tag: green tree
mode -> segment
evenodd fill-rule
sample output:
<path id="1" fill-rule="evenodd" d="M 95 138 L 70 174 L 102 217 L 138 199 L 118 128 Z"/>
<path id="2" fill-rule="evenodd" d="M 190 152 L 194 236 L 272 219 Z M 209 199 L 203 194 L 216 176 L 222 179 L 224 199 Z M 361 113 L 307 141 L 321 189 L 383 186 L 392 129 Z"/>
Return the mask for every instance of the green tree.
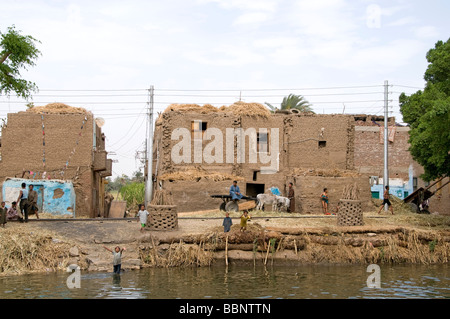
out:
<path id="1" fill-rule="evenodd" d="M 4 94 L 8 95 L 12 92 L 14 92 L 20 97 L 27 99 L 31 97 L 31 93 L 37 91 L 37 86 L 32 82 L 22 79 L 20 72 L 23 69 L 27 70 L 28 66 L 35 66 L 35 61 L 41 53 L 35 46 L 36 42 L 41 42 L 29 35 L 23 36 L 12 25 L 5 34 L 0 32 L 0 94 Z"/>
<path id="2" fill-rule="evenodd" d="M 286 97 L 284 97 L 280 105 L 280 109 L 283 110 L 296 109 L 300 111 L 301 112 L 313 112 L 311 107 L 312 105 L 302 96 L 300 95 L 290 94 Z M 272 111 L 276 111 L 278 108 L 275 107 L 269 103 L 265 103 Z"/>
<path id="3" fill-rule="evenodd" d="M 449 112 L 450 108 L 450 39 L 446 42 L 438 41 L 433 49 L 429 50 L 426 57 L 429 64 L 424 75 L 426 82 L 425 90 L 420 90 L 408 97 L 404 92 L 399 96 L 400 108 L 404 121 L 409 124 L 410 128 L 409 134 L 410 152 L 415 161 L 416 161 L 424 167 L 424 173 L 421 177 L 426 181 L 430 181 L 441 177 L 450 175 L 450 116 Z"/>
<path id="4" fill-rule="evenodd" d="M 144 174 L 140 171 L 136 171 L 133 173 L 132 180 L 134 182 L 139 182 L 137 183 L 144 182 Z"/>

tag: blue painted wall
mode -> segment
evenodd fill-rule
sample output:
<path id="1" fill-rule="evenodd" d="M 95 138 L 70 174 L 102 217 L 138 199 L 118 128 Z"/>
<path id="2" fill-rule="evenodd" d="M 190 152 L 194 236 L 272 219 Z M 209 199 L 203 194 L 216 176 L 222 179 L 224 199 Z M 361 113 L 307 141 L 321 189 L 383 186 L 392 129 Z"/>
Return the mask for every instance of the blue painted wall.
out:
<path id="1" fill-rule="evenodd" d="M 408 196 L 414 191 L 413 182 L 413 169 L 411 165 L 409 168 L 409 178 L 408 183 L 404 182 L 402 186 L 390 182 L 389 185 L 389 193 L 403 200 L 404 199 Z M 372 197 L 374 198 L 378 198 L 383 199 L 383 197 L 384 189 L 382 184 L 380 181 L 380 184 L 375 184 L 371 186 Z"/>
<path id="2" fill-rule="evenodd" d="M 10 206 L 12 201 L 16 201 L 21 188 L 22 182 L 26 183 L 27 187 L 32 184 L 34 189 L 38 194 L 38 202 L 39 212 L 49 213 L 55 215 L 63 215 L 66 217 L 69 215 L 75 217 L 75 206 L 76 200 L 75 193 L 72 182 L 59 180 L 35 180 L 15 178 L 10 178 L 3 181 L 2 192 L 2 197 L 8 207 Z"/>

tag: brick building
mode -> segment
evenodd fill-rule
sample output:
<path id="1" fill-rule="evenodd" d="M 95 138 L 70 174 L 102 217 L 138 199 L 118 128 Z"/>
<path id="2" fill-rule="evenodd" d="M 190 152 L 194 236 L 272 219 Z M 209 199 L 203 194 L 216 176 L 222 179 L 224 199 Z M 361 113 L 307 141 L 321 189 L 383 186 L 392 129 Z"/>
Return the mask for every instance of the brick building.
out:
<path id="1" fill-rule="evenodd" d="M 112 161 L 108 159 L 105 149 L 105 138 L 92 113 L 80 108 L 73 108 L 63 104 L 54 103 L 43 107 L 37 107 L 30 109 L 25 112 L 11 113 L 7 115 L 7 122 L 2 128 L 1 142 L 0 179 L 1 184 L 7 178 L 24 178 L 31 182 L 41 180 L 59 180 L 72 182 L 75 193 L 75 209 L 75 217 L 89 217 L 104 216 L 104 179 L 112 174 Z"/>
<path id="2" fill-rule="evenodd" d="M 172 191 L 179 211 L 188 211 L 217 208 L 218 202 L 209 197 L 214 194 L 228 194 L 232 179 L 238 179 L 241 191 L 248 196 L 266 192 L 269 187 L 278 187 L 284 196 L 289 182 L 293 182 L 296 195 L 296 211 L 304 213 L 321 213 L 320 195 L 324 187 L 328 188 L 330 196 L 330 205 L 332 209 L 337 205 L 345 185 L 356 183 L 359 187 L 364 211 L 374 206 L 371 201 L 382 184 L 384 161 L 383 134 L 384 116 L 367 115 L 343 115 L 339 114 L 325 115 L 306 113 L 277 113 L 253 112 L 251 103 L 239 102 L 240 112 L 235 112 L 232 106 L 218 109 L 211 106 L 180 105 L 170 106 L 160 116 L 156 122 L 153 148 L 153 175 L 156 181 L 154 186 Z M 391 189 L 395 195 L 402 199 L 419 187 L 427 185 L 419 178 L 424 169 L 413 160 L 408 150 L 409 128 L 396 125 L 395 118 L 389 118 L 389 172 Z M 443 214 L 449 211 L 449 188 L 447 184 L 431 201 L 431 210 Z M 244 136 L 241 142 L 245 149 L 244 155 L 241 159 L 238 154 L 240 137 L 232 134 L 237 129 L 241 129 Z M 256 155 L 252 162 L 250 154 L 250 138 L 253 133 L 256 137 Z M 268 174 L 264 170 L 270 166 L 267 161 L 261 162 L 263 153 L 268 155 L 276 171 Z M 203 156 L 214 148 L 215 154 L 209 159 Z M 174 151 L 185 156 L 174 162 Z M 218 135 L 207 133 L 208 129 L 217 130 Z M 188 147 L 182 147 L 184 139 L 189 139 Z M 272 142 L 277 142 L 277 149 L 273 149 Z M 217 137 L 223 141 L 216 144 Z M 261 110 L 266 108 L 260 104 Z"/>
<path id="3" fill-rule="evenodd" d="M 240 112 L 236 112 L 233 105 L 225 109 L 218 109 L 202 107 L 169 107 L 156 122 L 154 141 L 153 164 L 156 187 L 161 187 L 172 192 L 179 211 L 186 211 L 217 208 L 220 202 L 209 197 L 215 194 L 228 194 L 232 179 L 238 179 L 241 190 L 245 195 L 252 196 L 266 192 L 269 187 L 276 187 L 286 196 L 289 181 L 293 183 L 296 194 L 296 211 L 306 213 L 321 213 L 320 195 L 326 186 L 329 190 L 331 207 L 336 207 L 345 185 L 357 183 L 361 191 L 364 210 L 370 205 L 370 193 L 369 176 L 356 172 L 354 164 L 354 117 L 347 115 L 328 115 L 288 113 L 271 113 L 263 106 L 259 104 L 261 112 L 254 112 L 251 108 L 254 104 L 238 102 Z M 197 178 L 184 178 L 183 171 L 189 177 L 193 169 L 201 172 Z M 205 156 L 214 148 L 212 159 Z M 186 148 L 181 144 L 188 140 Z M 176 158 L 180 153 L 182 158 Z"/>

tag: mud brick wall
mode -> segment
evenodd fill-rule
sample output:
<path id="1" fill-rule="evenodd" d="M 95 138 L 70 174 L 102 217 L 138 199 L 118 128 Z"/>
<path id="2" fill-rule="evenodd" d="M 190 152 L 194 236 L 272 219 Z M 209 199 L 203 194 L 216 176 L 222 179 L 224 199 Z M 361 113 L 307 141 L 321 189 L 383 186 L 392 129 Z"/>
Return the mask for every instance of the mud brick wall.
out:
<path id="1" fill-rule="evenodd" d="M 2 180 L 6 177 L 22 177 L 23 170 L 27 170 L 23 177 L 32 180 L 32 176 L 27 171 L 38 172 L 42 174 L 45 170 L 52 179 L 73 179 L 76 195 L 76 206 L 77 216 L 87 216 L 92 215 L 93 207 L 93 198 L 95 191 L 94 174 L 91 169 L 92 161 L 92 154 L 94 142 L 93 137 L 93 116 L 89 114 L 44 114 L 45 147 L 43 143 L 43 134 L 41 114 L 21 112 L 8 114 L 7 127 L 2 129 L 2 159 L 0 163 L 0 179 Z M 104 138 L 102 138 L 101 130 L 96 126 L 97 131 L 96 138 L 96 143 L 99 149 L 104 148 Z M 62 176 L 61 172 L 69 159 L 69 165 Z M 43 165 L 43 153 L 45 149 L 45 169 Z M 86 116 L 87 121 L 82 125 Z M 71 155 L 75 147 L 75 152 Z"/>
<path id="2" fill-rule="evenodd" d="M 260 185 L 266 193 L 270 187 L 278 187 L 282 193 L 286 195 L 289 172 L 294 168 L 315 168 L 352 170 L 354 166 L 354 120 L 352 116 L 340 115 L 274 114 L 268 118 L 253 116 L 238 116 L 227 113 L 216 113 L 198 114 L 173 111 L 162 114 L 162 120 L 157 122 L 155 129 L 155 135 L 153 155 L 153 174 L 159 175 L 198 166 L 208 171 L 235 175 L 244 178 L 239 183 L 242 192 L 247 195 L 254 195 L 246 193 L 247 183 Z M 261 174 L 260 169 L 269 165 L 258 162 L 249 164 L 248 147 L 248 138 L 246 138 L 246 152 L 245 163 L 237 163 L 236 139 L 234 143 L 234 163 L 226 163 L 226 128 L 241 128 L 245 130 L 254 127 L 258 133 L 259 128 L 266 128 L 269 133 L 269 153 L 271 146 L 271 128 L 278 128 L 279 153 L 278 164 L 279 171 L 275 174 Z M 217 128 L 221 130 L 223 137 L 223 163 L 194 163 L 194 156 L 193 145 L 191 145 L 191 163 L 176 164 L 171 160 L 171 148 L 180 141 L 171 139 L 172 131 L 177 128 L 187 128 L 191 133 L 191 122 L 195 120 L 200 120 L 207 123 L 207 128 Z M 174 181 L 163 181 L 163 188 L 172 191 L 179 212 L 207 209 L 217 209 L 222 201 L 208 197 L 213 194 L 228 194 L 232 181 L 217 182 L 202 180 L 198 182 Z M 204 148 L 211 141 L 203 141 L 202 144 Z M 326 143 L 320 146 L 319 141 Z"/>
<path id="3" fill-rule="evenodd" d="M 302 116 L 290 115 L 291 121 L 285 142 L 286 155 L 286 168 L 296 167 L 307 168 L 325 168 L 348 169 L 353 169 L 353 145 L 354 141 L 353 118 L 345 115 L 304 115 Z"/>
<path id="4" fill-rule="evenodd" d="M 218 209 L 223 200 L 209 197 L 212 195 L 229 195 L 229 188 L 232 184 L 232 181 L 217 181 L 201 180 L 199 181 L 164 181 L 163 184 L 164 189 L 171 192 L 173 196 L 174 205 L 177 205 L 177 212 L 188 212 L 200 210 L 209 210 Z"/>
<path id="5" fill-rule="evenodd" d="M 335 212 L 345 186 L 350 184 L 352 185 L 356 182 L 360 192 L 360 198 L 362 205 L 362 211 L 367 211 L 372 208 L 370 186 L 368 176 L 354 177 L 332 177 L 310 176 L 296 176 L 292 178 L 294 185 L 294 189 L 296 197 L 296 211 L 298 212 L 310 214 L 322 214 L 322 203 L 320 197 L 323 191 L 323 188 L 327 188 L 329 199 L 328 210 L 330 213 Z"/>
<path id="6" fill-rule="evenodd" d="M 380 128 L 377 126 L 355 126 L 354 160 L 355 165 L 360 172 L 382 177 L 384 164 L 384 144 L 380 142 Z M 409 128 L 405 127 L 397 127 L 393 143 L 389 141 L 388 150 L 388 163 L 391 178 L 400 178 L 408 180 L 408 176 L 409 166 L 414 162 L 408 150 L 409 146 L 408 140 L 409 138 Z"/>
<path id="7" fill-rule="evenodd" d="M 235 163 L 226 163 L 226 128 L 241 128 L 245 130 L 254 127 L 258 133 L 259 128 L 266 128 L 269 132 L 270 141 L 270 128 L 277 128 L 279 136 L 278 144 L 280 153 L 279 164 L 279 170 L 281 171 L 296 167 L 350 169 L 354 169 L 354 122 L 353 117 L 345 115 L 309 115 L 295 114 L 289 115 L 275 114 L 267 118 L 252 116 L 237 116 L 227 113 L 218 113 L 198 114 L 173 111 L 162 115 L 162 121 L 156 125 L 154 145 L 154 170 L 158 175 L 173 171 L 187 166 L 200 165 L 205 169 L 211 169 L 215 171 L 231 172 L 240 175 L 244 175 L 249 171 L 257 170 L 266 165 L 259 162 L 259 156 L 257 163 L 249 163 L 248 150 L 248 138 L 246 138 L 246 152 L 245 163 L 237 163 L 235 150 Z M 191 164 L 175 164 L 171 158 L 171 150 L 180 140 L 171 140 L 172 131 L 178 128 L 185 128 L 191 131 L 191 123 L 195 120 L 200 120 L 207 123 L 207 128 L 217 128 L 221 130 L 223 137 L 223 163 L 194 163 L 194 152 L 193 141 L 191 147 Z M 203 148 L 211 141 L 202 141 Z M 320 146 L 319 141 L 324 142 Z M 156 160 L 159 153 L 159 161 Z"/>

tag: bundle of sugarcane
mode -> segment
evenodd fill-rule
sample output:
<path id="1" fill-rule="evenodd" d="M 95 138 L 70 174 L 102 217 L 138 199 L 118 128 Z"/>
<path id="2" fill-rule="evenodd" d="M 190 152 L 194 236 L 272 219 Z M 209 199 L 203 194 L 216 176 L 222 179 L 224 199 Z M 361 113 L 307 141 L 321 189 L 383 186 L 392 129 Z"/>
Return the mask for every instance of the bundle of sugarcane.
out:
<path id="1" fill-rule="evenodd" d="M 153 200 L 151 201 L 151 205 L 174 205 L 173 200 L 173 198 L 171 192 L 164 190 L 156 190 L 154 194 Z"/>
<path id="2" fill-rule="evenodd" d="M 357 186 L 356 182 L 352 185 L 348 185 L 344 186 L 344 187 L 341 199 L 352 200 L 359 200 L 360 196 L 359 195 L 359 189 Z"/>

